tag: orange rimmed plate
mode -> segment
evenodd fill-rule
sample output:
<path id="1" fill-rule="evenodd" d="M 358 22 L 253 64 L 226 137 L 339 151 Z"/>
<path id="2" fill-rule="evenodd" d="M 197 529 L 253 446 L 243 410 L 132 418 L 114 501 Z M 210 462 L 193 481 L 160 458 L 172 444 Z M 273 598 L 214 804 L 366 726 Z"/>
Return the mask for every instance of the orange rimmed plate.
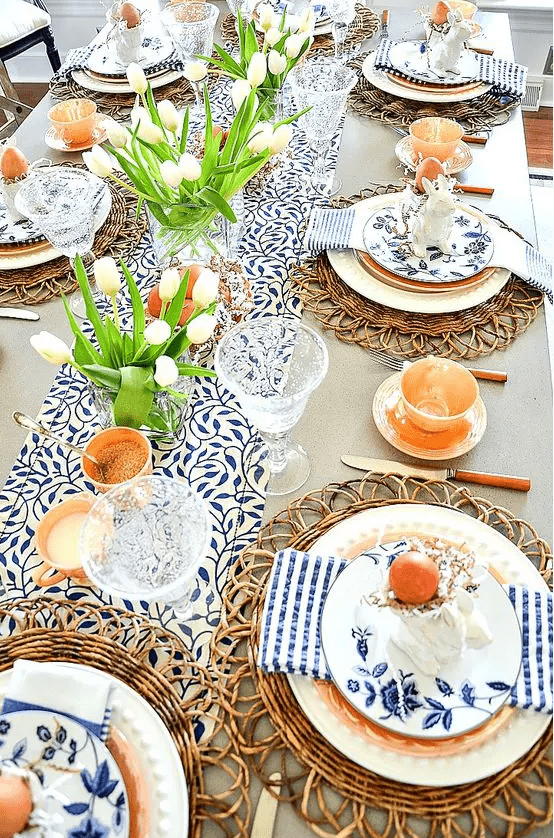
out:
<path id="1" fill-rule="evenodd" d="M 496 268 L 487 268 L 470 277 L 463 278 L 458 281 L 446 281 L 440 284 L 423 282 L 400 276 L 378 265 L 366 251 L 354 250 L 356 257 L 364 269 L 376 279 L 398 289 L 424 293 L 443 293 L 450 290 L 454 292 L 458 289 L 481 284 L 489 279 L 495 274 Z"/>

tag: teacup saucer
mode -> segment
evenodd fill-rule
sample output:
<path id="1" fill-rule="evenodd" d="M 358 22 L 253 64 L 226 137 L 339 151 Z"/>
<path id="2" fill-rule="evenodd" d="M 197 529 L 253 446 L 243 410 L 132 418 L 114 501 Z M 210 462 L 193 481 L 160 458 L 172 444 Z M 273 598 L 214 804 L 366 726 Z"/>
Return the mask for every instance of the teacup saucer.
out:
<path id="1" fill-rule="evenodd" d="M 399 450 L 416 458 L 427 460 L 444 460 L 458 457 L 472 449 L 481 439 L 485 431 L 487 422 L 486 409 L 479 396 L 474 407 L 454 428 L 434 433 L 424 431 L 416 426 L 408 417 L 404 408 L 400 388 L 401 373 L 397 373 L 384 381 L 377 390 L 373 402 L 373 417 L 378 430 L 386 440 Z"/>
<path id="2" fill-rule="evenodd" d="M 470 166 L 473 160 L 472 154 L 468 145 L 464 142 L 460 140 L 457 145 L 453 156 L 447 159 L 443 164 L 447 174 L 454 174 L 464 170 Z M 397 144 L 395 148 L 396 155 L 402 164 L 412 171 L 416 169 L 418 162 L 412 150 L 411 141 L 411 136 L 405 136 Z"/>
<path id="3" fill-rule="evenodd" d="M 67 145 L 61 138 L 57 136 L 54 128 L 50 126 L 45 135 L 45 142 L 50 148 L 65 152 L 78 152 L 90 149 L 94 145 L 104 141 L 107 136 L 105 129 L 98 123 L 92 133 L 91 138 L 84 143 Z"/>

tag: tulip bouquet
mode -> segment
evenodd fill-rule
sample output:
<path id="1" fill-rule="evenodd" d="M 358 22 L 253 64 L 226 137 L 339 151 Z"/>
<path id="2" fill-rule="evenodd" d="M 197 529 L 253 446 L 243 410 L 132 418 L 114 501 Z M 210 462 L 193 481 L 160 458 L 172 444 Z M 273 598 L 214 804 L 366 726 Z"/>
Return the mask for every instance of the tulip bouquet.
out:
<path id="1" fill-rule="evenodd" d="M 237 26 L 239 38 L 239 54 L 235 58 L 219 45 L 213 45 L 220 59 L 210 58 L 211 63 L 220 69 L 223 75 L 235 80 L 231 92 L 235 108 L 239 108 L 245 98 L 251 94 L 252 90 L 256 91 L 265 118 L 274 118 L 276 108 L 276 95 L 281 89 L 288 74 L 310 47 L 313 34 L 314 18 L 314 11 L 309 5 L 300 16 L 287 15 L 285 9 L 279 17 L 268 2 L 257 7 L 258 24 L 265 34 L 260 48 L 257 38 L 255 21 L 244 22 L 239 14 L 237 18 Z"/>
<path id="2" fill-rule="evenodd" d="M 75 261 L 75 272 L 85 301 L 86 311 L 95 333 L 97 346 L 92 343 L 80 329 L 64 296 L 63 302 L 75 340 L 73 353 L 62 340 L 45 331 L 30 337 L 31 344 L 43 358 L 54 364 L 69 363 L 99 387 L 107 391 L 113 404 L 113 417 L 116 425 L 138 428 L 144 426 L 157 431 L 175 431 L 175 416 L 160 407 L 157 394 L 169 394 L 179 402 L 187 396 L 173 388 L 181 376 L 215 376 L 214 371 L 179 360 L 192 344 L 202 344 L 211 337 L 217 321 L 214 315 L 219 277 L 210 270 L 204 271 L 197 279 L 192 290 L 193 312 L 181 328 L 177 328 L 183 309 L 189 278 L 188 270 L 181 279 L 177 268 L 170 268 L 163 272 L 159 288 L 162 305 L 159 318 L 146 325 L 144 306 L 134 279 L 125 265 L 121 262 L 121 269 L 131 298 L 133 317 L 132 331 L 122 331 L 115 297 L 122 285 L 117 263 L 109 256 L 94 262 L 94 274 L 97 285 L 111 301 L 114 317 L 106 316 L 103 322 L 95 303 L 81 259 L 78 255 Z"/>
<path id="3" fill-rule="evenodd" d="M 187 150 L 189 127 L 189 112 L 187 108 L 181 120 L 172 102 L 165 100 L 156 105 L 151 89 L 141 68 L 131 63 L 126 72 L 131 86 L 141 97 L 142 105 L 136 106 L 131 115 L 131 128 L 126 127 L 114 121 L 105 124 L 110 142 L 107 151 L 99 146 L 83 154 L 86 165 L 93 173 L 102 177 L 109 176 L 138 196 L 138 211 L 144 201 L 161 227 L 160 234 L 171 256 L 188 245 L 195 254 L 199 241 L 216 251 L 209 237 L 219 213 L 233 223 L 237 220 L 229 201 L 262 167 L 273 153 L 281 151 L 291 138 L 290 119 L 272 128 L 270 137 L 263 147 L 255 140 L 259 134 L 260 109 L 254 92 L 245 97 L 226 135 L 214 128 L 209 99 L 205 89 L 205 132 L 202 158 L 198 159 Z M 123 171 L 131 183 L 126 182 L 116 174 L 117 167 Z"/>

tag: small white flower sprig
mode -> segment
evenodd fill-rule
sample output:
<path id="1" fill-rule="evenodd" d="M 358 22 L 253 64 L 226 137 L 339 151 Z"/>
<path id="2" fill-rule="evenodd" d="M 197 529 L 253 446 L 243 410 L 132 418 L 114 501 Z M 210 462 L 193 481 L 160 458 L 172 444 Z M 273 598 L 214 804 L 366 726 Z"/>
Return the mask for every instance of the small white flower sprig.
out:
<path id="1" fill-rule="evenodd" d="M 299 17 L 288 15 L 285 9 L 279 17 L 268 2 L 257 7 L 258 23 L 265 35 L 260 49 L 257 41 L 255 20 L 244 23 L 240 14 L 237 18 L 237 24 L 239 39 L 239 56 L 235 58 L 219 45 L 213 45 L 220 58 L 210 58 L 211 63 L 220 69 L 223 75 L 235 80 L 231 93 L 235 107 L 238 108 L 246 97 L 255 89 L 258 96 L 260 104 L 266 111 L 266 116 L 272 117 L 275 95 L 282 87 L 287 75 L 309 48 L 313 37 L 314 13 L 311 7 L 307 7 Z"/>
<path id="2" fill-rule="evenodd" d="M 273 152 L 268 145 L 261 149 L 253 146 L 250 139 L 258 132 L 257 126 L 262 117 L 255 93 L 244 98 L 225 137 L 214 131 L 208 92 L 204 89 L 205 123 L 204 151 L 202 159 L 196 159 L 187 149 L 189 126 L 189 109 L 181 118 L 170 101 L 165 100 L 156 105 L 144 73 L 138 65 L 130 64 L 126 72 L 131 88 L 140 96 L 142 104 L 132 109 L 130 129 L 115 122 L 106 122 L 109 143 L 108 151 L 97 145 L 82 155 L 87 167 L 99 177 L 109 177 L 138 196 L 138 212 L 144 201 L 162 228 L 161 233 L 169 243 L 171 254 L 202 241 L 215 250 L 208 235 L 219 212 L 232 223 L 237 219 L 228 201 L 262 168 Z M 116 174 L 117 167 L 123 171 L 131 183 L 127 183 Z M 281 124 L 293 122 L 291 118 Z"/>
<path id="3" fill-rule="evenodd" d="M 217 323 L 215 315 L 218 277 L 209 271 L 197 278 L 192 295 L 194 310 L 183 326 L 177 327 L 183 310 L 189 279 L 189 270 L 180 278 L 176 268 L 164 270 L 160 284 L 161 309 L 159 318 L 146 325 L 144 306 L 134 279 L 122 261 L 120 265 L 131 300 L 133 316 L 132 331 L 121 330 L 115 297 L 123 285 L 115 260 L 108 256 L 96 261 L 94 271 L 97 286 L 112 300 L 114 316 L 102 319 L 94 301 L 80 256 L 75 261 L 75 273 L 85 301 L 86 313 L 96 335 L 96 347 L 81 331 L 63 294 L 62 298 L 75 341 L 73 353 L 63 340 L 45 331 L 30 337 L 31 346 L 46 360 L 55 365 L 69 363 L 96 384 L 108 390 L 114 405 L 114 420 L 117 425 L 139 428 L 144 425 L 156 430 L 168 430 L 160 422 L 159 413 L 152 409 L 155 392 L 163 390 L 182 400 L 187 397 L 171 388 L 180 376 L 215 376 L 213 370 L 178 361 L 191 344 L 200 344 L 209 340 Z"/>

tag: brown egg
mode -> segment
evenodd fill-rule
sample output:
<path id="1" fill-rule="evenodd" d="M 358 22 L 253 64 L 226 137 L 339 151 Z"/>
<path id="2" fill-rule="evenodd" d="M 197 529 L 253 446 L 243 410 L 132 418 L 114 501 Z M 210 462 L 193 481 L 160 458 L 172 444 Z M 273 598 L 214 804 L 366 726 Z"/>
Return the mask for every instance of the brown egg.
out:
<path id="1" fill-rule="evenodd" d="M 2 774 L 0 778 L 0 838 L 10 838 L 23 830 L 28 820 L 32 810 L 32 800 L 27 784 L 22 778 Z"/>
<path id="2" fill-rule="evenodd" d="M 159 286 L 157 285 L 150 291 L 147 303 L 147 312 L 154 317 L 159 317 L 162 303 L 159 294 Z M 180 317 L 178 323 L 180 326 L 184 325 L 196 309 L 195 303 L 188 299 L 185 299 Z"/>
<path id="3" fill-rule="evenodd" d="M 188 269 L 189 273 L 189 277 L 186 294 L 186 299 L 192 299 L 192 292 L 195 284 L 200 274 L 206 269 L 206 265 L 197 263 L 192 263 L 194 264 L 187 265 L 179 269 L 181 280 Z"/>
<path id="4" fill-rule="evenodd" d="M 430 157 L 422 160 L 417 166 L 415 174 L 415 183 L 418 190 L 423 193 L 424 191 L 422 180 L 424 177 L 432 181 L 436 180 L 439 174 L 446 174 L 442 163 L 436 158 Z"/>
<path id="5" fill-rule="evenodd" d="M 126 2 L 121 5 L 120 14 L 121 19 L 125 21 L 127 25 L 127 28 L 133 28 L 140 24 L 141 20 L 141 16 L 139 10 L 131 3 Z"/>
<path id="6" fill-rule="evenodd" d="M 29 168 L 28 161 L 20 150 L 12 146 L 8 146 L 0 159 L 0 170 L 4 178 L 8 180 L 18 177 L 27 173 Z"/>
<path id="7" fill-rule="evenodd" d="M 435 5 L 431 13 L 431 17 L 432 23 L 437 25 L 441 25 L 447 22 L 447 16 L 451 9 L 449 5 L 445 2 L 443 0 L 439 0 Z"/>
<path id="8" fill-rule="evenodd" d="M 418 551 L 409 551 L 397 556 L 393 561 L 389 570 L 389 583 L 392 590 L 397 599 L 404 603 L 415 605 L 422 604 L 431 600 L 437 591 L 439 579 L 439 569 L 434 561 Z"/>

